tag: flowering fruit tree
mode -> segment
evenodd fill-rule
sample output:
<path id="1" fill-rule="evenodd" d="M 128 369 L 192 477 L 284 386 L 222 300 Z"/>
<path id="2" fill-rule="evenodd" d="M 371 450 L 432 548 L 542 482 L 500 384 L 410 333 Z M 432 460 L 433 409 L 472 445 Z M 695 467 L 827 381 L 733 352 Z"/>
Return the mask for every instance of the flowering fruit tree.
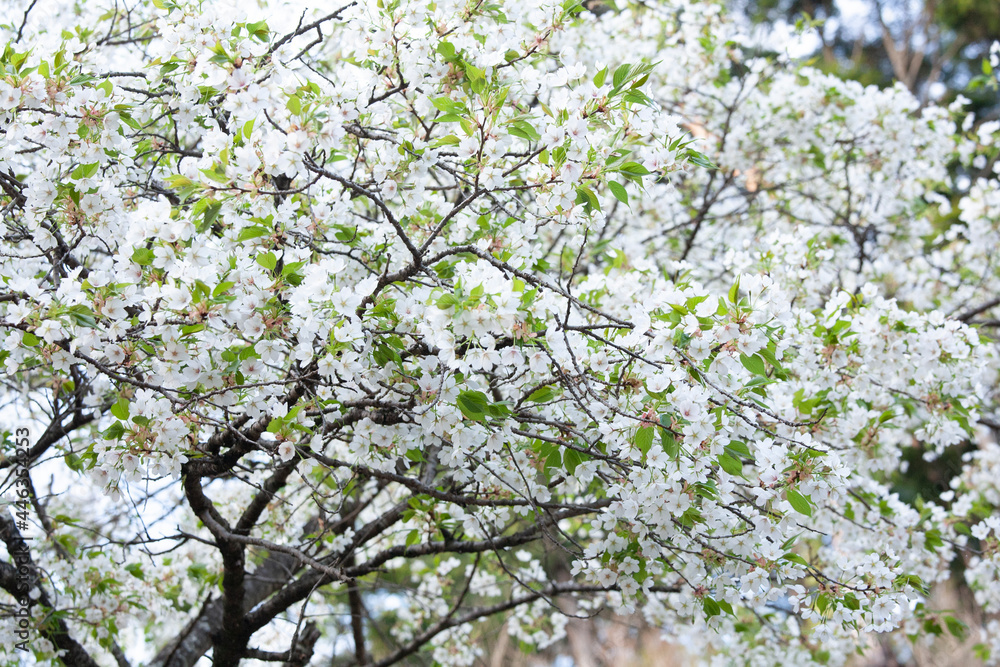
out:
<path id="1" fill-rule="evenodd" d="M 496 616 L 526 651 L 562 640 L 569 617 L 632 611 L 708 660 L 757 665 L 839 665 L 878 633 L 915 641 L 944 632 L 977 634 L 977 652 L 987 660 L 1000 649 L 997 621 L 970 628 L 930 603 L 930 587 L 958 576 L 986 615 L 1000 611 L 1000 449 L 994 437 L 1000 226 L 996 122 L 970 126 L 961 106 L 921 108 L 904 88 L 867 89 L 760 51 L 716 5 L 684 0 L 601 6 L 568 1 L 358 0 L 317 10 L 280 2 L 251 11 L 218 1 L 8 3 L 0 68 L 1 346 L 6 417 L 3 462 L 11 507 L 0 518 L 0 587 L 26 611 L 3 628 L 6 665 L 33 659 L 71 665 L 232 665 L 251 660 L 303 665 L 315 654 L 363 665 L 404 664 L 421 654 L 441 665 L 471 665 L 483 654 L 482 629 Z M 900 495 L 911 462 L 941 461 L 958 450 L 960 464 L 930 496 Z"/>

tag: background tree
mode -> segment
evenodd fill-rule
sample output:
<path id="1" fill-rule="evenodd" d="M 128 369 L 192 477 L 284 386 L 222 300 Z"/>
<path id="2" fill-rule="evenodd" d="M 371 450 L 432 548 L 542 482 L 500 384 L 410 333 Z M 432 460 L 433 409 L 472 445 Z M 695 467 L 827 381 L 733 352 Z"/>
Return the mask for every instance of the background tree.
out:
<path id="1" fill-rule="evenodd" d="M 735 6 L 757 25 L 772 26 L 779 22 L 793 25 L 802 20 L 813 21 L 811 33 L 819 39 L 818 66 L 825 71 L 883 87 L 899 81 L 924 102 L 931 96 L 942 96 L 948 103 L 960 92 L 972 101 L 971 109 L 988 117 L 996 117 L 998 100 L 996 90 L 982 85 L 982 62 L 987 59 L 990 46 L 1000 35 L 1000 10 L 996 3 L 985 0 L 868 0 L 863 3 L 850 3 L 845 10 L 838 2 L 786 2 L 778 0 L 737 2 Z"/>

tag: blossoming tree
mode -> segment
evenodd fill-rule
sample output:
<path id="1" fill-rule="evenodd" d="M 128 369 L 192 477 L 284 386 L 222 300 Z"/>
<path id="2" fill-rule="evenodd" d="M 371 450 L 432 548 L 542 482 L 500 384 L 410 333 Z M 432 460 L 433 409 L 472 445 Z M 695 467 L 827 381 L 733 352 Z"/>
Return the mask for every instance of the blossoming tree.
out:
<path id="1" fill-rule="evenodd" d="M 920 108 L 905 89 L 865 89 L 781 59 L 766 61 L 714 5 L 679 0 L 587 9 L 575 1 L 381 0 L 312 9 L 276 3 L 254 15 L 218 2 L 10 2 L 0 66 L 1 328 L 6 427 L 2 465 L 11 506 L 0 518 L 0 585 L 13 613 L 1 631 L 7 664 L 34 660 L 59 664 L 234 665 L 248 660 L 304 665 L 316 654 L 359 665 L 403 664 L 419 653 L 444 666 L 475 663 L 485 622 L 500 616 L 523 648 L 544 648 L 564 638 L 567 617 L 631 611 L 707 656 L 746 664 L 841 664 L 876 632 L 912 638 L 965 630 L 927 598 L 932 585 L 961 575 L 986 614 L 999 612 L 1000 450 L 993 436 L 1000 232 L 996 123 L 969 128 L 960 108 Z M 964 465 L 934 497 L 901 498 L 894 485 L 915 453 L 931 461 L 960 447 Z M 976 627 L 984 658 L 1000 649 L 1000 625 Z"/>

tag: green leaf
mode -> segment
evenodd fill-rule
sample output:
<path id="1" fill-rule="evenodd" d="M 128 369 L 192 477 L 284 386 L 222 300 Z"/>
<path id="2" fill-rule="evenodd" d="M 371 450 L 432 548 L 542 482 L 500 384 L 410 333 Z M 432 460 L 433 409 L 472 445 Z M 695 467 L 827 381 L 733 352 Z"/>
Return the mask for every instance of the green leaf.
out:
<path id="1" fill-rule="evenodd" d="M 492 419 L 503 419 L 512 413 L 506 402 L 497 402 L 486 405 L 486 414 Z"/>
<path id="2" fill-rule="evenodd" d="M 489 401 L 487 397 L 483 392 L 475 391 L 464 391 L 459 394 L 457 398 L 457 406 L 466 418 L 476 421 L 483 421 L 486 415 L 486 411 Z"/>
<path id="3" fill-rule="evenodd" d="M 729 291 L 728 296 L 730 302 L 734 304 L 738 304 L 739 286 L 739 280 L 737 277 L 737 280 L 734 284 Z"/>
<path id="4" fill-rule="evenodd" d="M 657 104 L 643 92 L 636 90 L 629 90 L 623 95 L 623 99 L 628 102 L 647 106 L 655 108 Z"/>
<path id="5" fill-rule="evenodd" d="M 438 97 L 431 100 L 434 107 L 447 114 L 462 114 L 465 110 L 465 106 L 447 97 Z"/>
<path id="6" fill-rule="evenodd" d="M 576 203 L 588 205 L 592 210 L 600 210 L 600 204 L 594 192 L 589 188 L 585 187 L 581 187 L 576 189 L 577 194 Z"/>
<path id="7" fill-rule="evenodd" d="M 476 67 L 469 63 L 465 63 L 465 68 L 466 74 L 469 79 L 474 82 L 478 80 L 485 80 L 485 72 L 481 69 Z"/>
<path id="8" fill-rule="evenodd" d="M 555 397 L 555 392 L 551 386 L 548 385 L 538 388 L 527 397 L 528 401 L 539 403 L 550 401 Z"/>
<path id="9" fill-rule="evenodd" d="M 936 529 L 930 529 L 925 532 L 925 538 L 924 545 L 925 549 L 933 552 L 938 548 L 944 546 L 940 531 Z"/>
<path id="10" fill-rule="evenodd" d="M 743 366 L 752 373 L 759 376 L 766 376 L 766 366 L 764 360 L 758 355 L 748 356 L 744 354 L 740 354 L 740 359 Z"/>
<path id="11" fill-rule="evenodd" d="M 221 184 L 226 184 L 230 181 L 225 173 L 225 169 L 223 165 L 217 163 L 212 165 L 212 169 L 202 169 L 198 171 L 210 179 Z"/>
<path id="12" fill-rule="evenodd" d="M 236 284 L 232 281 L 224 281 L 219 283 L 212 292 L 212 297 L 216 298 L 226 293 L 231 288 Z"/>
<path id="13" fill-rule="evenodd" d="M 398 353 L 387 345 L 379 344 L 374 347 L 373 357 L 379 367 L 385 367 L 391 362 L 395 362 L 398 366 L 402 366 L 402 359 Z"/>
<path id="14" fill-rule="evenodd" d="M 808 563 L 801 555 L 794 553 L 790 552 L 783 555 L 781 559 L 791 562 L 807 567 L 808 567 Z"/>
<path id="15" fill-rule="evenodd" d="M 247 23 L 246 26 L 247 32 L 252 36 L 256 38 L 260 41 L 267 41 L 267 37 L 269 33 L 268 27 L 266 21 L 255 22 Z"/>
<path id="16" fill-rule="evenodd" d="M 972 648 L 974 654 L 982 663 L 987 663 L 990 659 L 992 652 L 989 646 L 984 643 L 977 643 Z"/>
<path id="17" fill-rule="evenodd" d="M 141 247 L 134 249 L 131 259 L 135 263 L 144 266 L 151 265 L 155 256 L 153 251 L 147 248 Z"/>
<path id="18" fill-rule="evenodd" d="M 111 414 L 122 421 L 127 421 L 129 417 L 129 406 L 128 402 L 124 397 L 120 397 L 116 403 L 115 402 L 110 409 Z"/>
<path id="19" fill-rule="evenodd" d="M 945 624 L 949 632 L 955 637 L 960 640 L 964 640 L 966 632 L 967 626 L 961 621 L 950 615 L 944 617 Z"/>
<path id="20" fill-rule="evenodd" d="M 103 437 L 108 440 L 117 440 L 125 433 L 125 429 L 122 423 L 117 421 L 103 433 Z"/>
<path id="21" fill-rule="evenodd" d="M 633 161 L 629 161 L 619 166 L 617 170 L 628 175 L 643 176 L 648 175 L 652 173 L 645 166 Z"/>
<path id="22" fill-rule="evenodd" d="M 244 228 L 243 228 L 238 236 L 237 241 L 243 241 L 255 238 L 269 234 L 270 230 L 262 226 L 256 225 Z"/>
<path id="23" fill-rule="evenodd" d="M 475 134 L 477 126 L 467 117 L 461 117 L 455 114 L 448 114 L 452 118 L 449 122 L 454 122 L 457 120 L 467 136 L 471 137 Z M 441 122 L 445 122 L 445 117 L 438 119 Z"/>
<path id="24" fill-rule="evenodd" d="M 460 302 L 458 298 L 453 294 L 447 293 L 439 297 L 436 303 L 437 307 L 443 310 L 453 306 L 457 306 Z"/>
<path id="25" fill-rule="evenodd" d="M 624 186 L 615 181 L 608 181 L 608 188 L 616 199 L 624 204 L 628 205 L 628 194 Z"/>
<path id="26" fill-rule="evenodd" d="M 452 134 L 453 135 L 447 135 L 436 140 L 433 144 L 433 146 L 452 145 L 458 145 L 461 141 L 456 135 Z"/>
<path id="27" fill-rule="evenodd" d="M 297 95 L 293 95 L 288 98 L 286 105 L 287 109 L 294 115 L 299 115 L 301 112 L 301 100 Z"/>
<path id="28" fill-rule="evenodd" d="M 76 472 L 83 472 L 85 468 L 82 457 L 71 452 L 69 452 L 64 456 L 64 460 L 70 469 Z M 58 518 L 65 515 L 56 515 L 55 520 L 60 521 L 62 520 Z M 61 521 L 64 523 L 70 523 L 67 521 Z"/>
<path id="29" fill-rule="evenodd" d="M 712 598 L 707 596 L 702 599 L 703 609 L 707 617 L 711 617 L 716 616 L 721 614 L 721 608 L 718 602 Z"/>
<path id="30" fill-rule="evenodd" d="M 619 66 L 615 71 L 613 75 L 612 84 L 615 89 L 620 88 L 625 81 L 626 81 L 632 66 L 627 63 Z"/>
<path id="31" fill-rule="evenodd" d="M 608 67 L 605 67 L 596 74 L 593 80 L 594 86 L 600 88 L 604 84 L 608 71 Z"/>
<path id="32" fill-rule="evenodd" d="M 293 276 L 297 276 L 301 277 L 300 270 L 305 266 L 307 262 L 301 261 L 299 262 L 293 262 L 285 264 L 282 270 L 281 274 L 283 277 L 291 279 Z"/>
<path id="33" fill-rule="evenodd" d="M 689 148 L 687 152 L 688 156 L 688 159 L 691 163 L 704 168 L 711 169 L 718 169 L 717 165 L 713 164 L 709 158 L 702 153 Z"/>
<path id="34" fill-rule="evenodd" d="M 731 475 L 738 476 L 743 476 L 742 463 L 739 459 L 724 453 L 717 458 L 719 464 L 722 469 Z"/>
<path id="35" fill-rule="evenodd" d="M 135 577 L 141 580 L 145 580 L 145 576 L 141 564 L 137 563 L 128 564 L 124 569 Z"/>
<path id="36" fill-rule="evenodd" d="M 71 307 L 68 313 L 73 320 L 77 325 L 89 328 L 96 328 L 97 324 L 97 321 L 94 315 L 86 306 L 81 305 L 77 305 Z"/>
<path id="37" fill-rule="evenodd" d="M 553 468 L 559 469 L 563 466 L 562 452 L 558 447 L 552 446 L 546 459 L 544 465 L 544 469 Z"/>
<path id="38" fill-rule="evenodd" d="M 213 224 L 222 208 L 222 204 L 219 202 L 211 202 L 205 207 L 203 222 L 206 228 Z"/>
<path id="39" fill-rule="evenodd" d="M 794 510 L 797 512 L 807 516 L 812 516 L 812 507 L 807 497 L 792 488 L 787 488 L 786 493 L 787 499 Z"/>
<path id="40" fill-rule="evenodd" d="M 898 589 L 908 585 L 919 591 L 925 595 L 929 594 L 929 589 L 919 576 L 912 574 L 901 574 L 896 577 L 893 583 Z"/>
<path id="41" fill-rule="evenodd" d="M 565 449 L 563 456 L 563 463 L 569 473 L 574 474 L 577 467 L 584 459 L 580 452 L 573 449 Z"/>
<path id="42" fill-rule="evenodd" d="M 648 453 L 652 443 L 654 434 L 652 426 L 641 426 L 636 432 L 634 439 L 634 444 L 644 455 Z"/>
<path id="43" fill-rule="evenodd" d="M 183 201 L 201 188 L 200 184 L 195 184 L 192 180 L 182 175 L 177 174 L 169 176 L 164 179 Z"/>
<path id="44" fill-rule="evenodd" d="M 256 351 L 254 345 L 248 345 L 239 350 L 237 357 L 241 361 L 252 358 L 259 358 L 260 356 Z"/>
<path id="45" fill-rule="evenodd" d="M 273 252 L 268 251 L 257 255 L 256 262 L 264 268 L 272 272 L 277 266 L 277 258 Z"/>
<path id="46" fill-rule="evenodd" d="M 453 44 L 446 41 L 442 41 L 437 47 L 436 51 L 446 59 L 444 60 L 449 60 L 455 56 L 456 50 Z"/>
<path id="47" fill-rule="evenodd" d="M 660 431 L 661 441 L 661 445 L 665 453 L 672 458 L 676 459 L 679 454 L 680 448 L 678 443 L 670 431 L 661 427 Z"/>
<path id="48" fill-rule="evenodd" d="M 140 130 L 142 127 L 131 115 L 124 111 L 120 111 L 119 113 L 122 121 L 126 123 L 130 127 L 135 130 Z"/>
<path id="49" fill-rule="evenodd" d="M 80 165 L 75 168 L 71 174 L 71 178 L 78 180 L 92 177 L 98 170 L 101 164 L 97 163 L 92 163 L 90 164 Z"/>
<path id="50" fill-rule="evenodd" d="M 758 353 L 765 360 L 774 368 L 775 374 L 778 377 L 782 379 L 788 378 L 786 373 L 778 361 L 773 351 L 766 347 L 761 349 Z"/>
<path id="51" fill-rule="evenodd" d="M 732 456 L 739 458 L 753 458 L 748 446 L 744 443 L 739 441 L 731 441 L 729 445 L 726 445 L 726 452 Z"/>
<path id="52" fill-rule="evenodd" d="M 538 140 L 540 135 L 535 127 L 527 121 L 522 119 L 523 120 L 515 120 L 508 125 L 508 130 L 510 134 L 531 141 Z"/>

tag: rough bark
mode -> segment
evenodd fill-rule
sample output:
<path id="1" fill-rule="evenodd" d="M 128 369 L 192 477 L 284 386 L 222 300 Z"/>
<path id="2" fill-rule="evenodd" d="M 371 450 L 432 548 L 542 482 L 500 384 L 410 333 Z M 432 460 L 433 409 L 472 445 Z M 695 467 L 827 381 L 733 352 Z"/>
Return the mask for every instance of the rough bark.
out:
<path id="1" fill-rule="evenodd" d="M 213 638 L 222 628 L 224 602 L 221 597 L 207 603 L 192 622 L 155 656 L 148 667 L 192 667 L 213 646 Z M 251 608 L 282 588 L 290 578 L 303 567 L 293 555 L 282 553 L 274 553 L 261 564 L 244 582 L 243 613 L 249 612 Z"/>

